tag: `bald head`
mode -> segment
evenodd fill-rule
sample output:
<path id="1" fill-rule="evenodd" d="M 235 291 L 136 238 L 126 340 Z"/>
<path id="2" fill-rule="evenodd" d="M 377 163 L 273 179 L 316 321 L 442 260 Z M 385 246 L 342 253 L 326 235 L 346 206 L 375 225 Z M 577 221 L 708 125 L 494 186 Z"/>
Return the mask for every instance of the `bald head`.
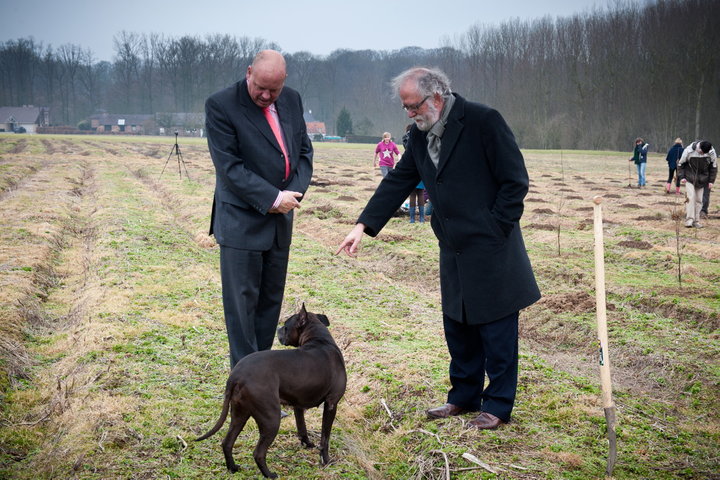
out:
<path id="1" fill-rule="evenodd" d="M 281 72 L 284 76 L 286 65 L 285 60 L 282 54 L 275 50 L 263 50 L 257 53 L 253 60 L 251 67 L 254 68 L 264 68 L 270 70 Z"/>
<path id="2" fill-rule="evenodd" d="M 282 54 L 274 50 L 263 50 L 256 55 L 252 64 L 247 68 L 246 77 L 249 95 L 255 104 L 264 109 L 273 103 L 279 96 L 282 90 L 286 76 L 286 64 Z"/>

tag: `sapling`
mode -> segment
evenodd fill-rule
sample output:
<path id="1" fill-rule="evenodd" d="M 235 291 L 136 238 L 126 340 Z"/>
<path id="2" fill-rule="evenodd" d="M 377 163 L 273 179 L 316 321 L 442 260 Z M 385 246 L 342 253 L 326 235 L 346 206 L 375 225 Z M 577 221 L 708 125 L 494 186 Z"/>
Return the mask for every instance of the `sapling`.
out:
<path id="1" fill-rule="evenodd" d="M 681 235 L 680 233 L 683 227 L 683 221 L 684 217 L 682 214 L 682 208 L 679 203 L 672 207 L 670 211 L 671 219 L 673 220 L 675 229 L 676 250 L 677 268 L 677 277 L 680 288 L 682 285 L 682 251 L 684 247 L 681 240 Z"/>
<path id="2" fill-rule="evenodd" d="M 561 235 L 562 211 L 565 202 L 563 193 L 561 193 L 558 202 L 556 212 L 556 224 L 557 246 L 557 253 L 558 257 L 561 256 L 561 246 L 560 239 Z"/>

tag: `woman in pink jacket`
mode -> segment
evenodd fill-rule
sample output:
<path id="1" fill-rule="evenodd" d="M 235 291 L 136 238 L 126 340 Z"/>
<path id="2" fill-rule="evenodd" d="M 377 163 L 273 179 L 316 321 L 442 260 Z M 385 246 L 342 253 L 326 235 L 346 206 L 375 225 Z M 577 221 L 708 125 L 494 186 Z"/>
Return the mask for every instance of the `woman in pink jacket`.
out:
<path id="1" fill-rule="evenodd" d="M 395 162 L 394 155 L 401 155 L 396 145 L 391 139 L 391 134 L 384 131 L 382 141 L 377 144 L 375 151 L 373 163 L 374 167 L 380 166 L 381 173 L 383 178 L 393 169 Z"/>

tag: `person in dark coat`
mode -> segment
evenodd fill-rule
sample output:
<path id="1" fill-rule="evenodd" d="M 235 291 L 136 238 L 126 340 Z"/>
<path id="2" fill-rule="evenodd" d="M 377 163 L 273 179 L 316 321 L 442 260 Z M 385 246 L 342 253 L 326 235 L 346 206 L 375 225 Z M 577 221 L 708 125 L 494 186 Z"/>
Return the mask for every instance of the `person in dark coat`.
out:
<path id="1" fill-rule="evenodd" d="M 356 256 L 363 234 L 376 236 L 419 181 L 423 181 L 433 202 L 432 228 L 440 243 L 440 278 L 444 329 L 451 360 L 449 370 L 451 385 L 446 404 L 426 411 L 430 418 L 444 418 L 469 412 L 480 412 L 468 425 L 482 429 L 494 429 L 510 420 L 517 388 L 519 311 L 538 300 L 540 294 L 525 247 L 519 223 L 529 185 L 529 180 L 523 157 L 507 124 L 496 110 L 467 100 L 451 92 L 448 77 L 441 70 L 416 67 L 402 73 L 393 80 L 393 86 L 409 116 L 415 123 L 410 132 L 407 149 L 394 170 L 381 182 L 358 219 L 357 224 L 337 249 Z M 490 382 L 485 386 L 485 374 Z"/>
<path id="2" fill-rule="evenodd" d="M 313 169 L 313 148 L 306 131 L 300 94 L 285 86 L 286 66 L 283 56 L 273 49 L 259 52 L 247 70 L 245 79 L 209 97 L 205 104 L 208 145 L 216 173 L 216 184 L 213 203 L 210 231 L 220 246 L 220 265 L 224 311 L 229 343 L 231 368 L 243 357 L 256 351 L 270 349 L 276 332 L 283 299 L 292 233 L 293 213 L 310 182 Z"/>
<path id="3" fill-rule="evenodd" d="M 682 144 L 682 139 L 678 137 L 668 151 L 666 156 L 666 160 L 668 164 L 668 177 L 666 185 L 666 193 L 670 194 L 674 176 L 676 179 L 675 193 L 680 194 L 680 180 L 679 176 L 676 176 L 677 162 L 681 158 L 684 148 Z"/>
<path id="4" fill-rule="evenodd" d="M 642 138 L 637 138 L 635 141 L 635 146 L 633 152 L 633 156 L 628 160 L 635 163 L 638 174 L 638 188 L 643 188 L 646 184 L 646 178 L 647 156 L 649 144 L 645 143 Z"/>

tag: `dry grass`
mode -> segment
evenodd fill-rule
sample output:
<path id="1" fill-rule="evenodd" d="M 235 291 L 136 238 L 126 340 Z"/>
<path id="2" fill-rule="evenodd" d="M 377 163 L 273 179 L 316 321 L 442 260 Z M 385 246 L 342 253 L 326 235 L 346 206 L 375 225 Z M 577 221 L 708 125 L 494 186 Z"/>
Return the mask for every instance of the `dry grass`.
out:
<path id="1" fill-rule="evenodd" d="M 651 188 L 627 189 L 625 154 L 578 152 L 557 152 L 528 152 L 526 156 L 532 182 L 523 223 L 526 242 L 545 298 L 521 314 L 521 390 L 512 425 L 486 436 L 465 428 L 463 419 L 427 424 L 423 409 L 445 399 L 447 358 L 442 335 L 436 243 L 429 226 L 393 219 L 377 239 L 366 239 L 359 259 L 331 256 L 381 177 L 369 164 L 366 145 L 317 145 L 314 182 L 298 212 L 284 316 L 304 300 L 331 317 L 333 335 L 344 350 L 350 379 L 333 437 L 333 464 L 320 470 L 316 452 L 300 450 L 290 427 L 284 428 L 271 451 L 280 472 L 312 478 L 490 478 L 495 474 L 461 457 L 469 451 L 498 472 L 496 478 L 588 478 L 601 465 L 602 412 L 596 390 L 591 200 L 596 193 L 604 196 L 608 305 L 614 378 L 624 445 L 619 478 L 647 478 L 647 464 L 657 465 L 664 478 L 708 478 L 718 456 L 709 450 L 720 429 L 712 413 L 718 406 L 718 337 L 720 216 L 715 206 L 705 229 L 676 231 L 671 212 L 682 208 L 682 198 L 664 194 L 659 177 L 666 171 L 659 156 L 650 159 Z M 19 478 L 212 478 L 223 470 L 217 445 L 184 443 L 215 418 L 226 370 L 216 245 L 206 233 L 215 175 L 202 141 L 182 146 L 192 182 L 180 179 L 172 159 L 160 178 L 170 144 L 160 139 L 113 139 L 34 136 L 12 144 L 0 136 L 0 227 L 0 348 L 5 404 L 0 431 L 0 472 Z M 254 469 L 249 453 L 257 433 L 251 425 L 238 442 L 237 461 Z M 682 243 L 682 286 L 676 280 L 678 240 Z M 307 419 L 312 434 L 319 429 L 319 411 L 311 411 Z M 686 444 L 695 451 L 672 456 Z"/>

